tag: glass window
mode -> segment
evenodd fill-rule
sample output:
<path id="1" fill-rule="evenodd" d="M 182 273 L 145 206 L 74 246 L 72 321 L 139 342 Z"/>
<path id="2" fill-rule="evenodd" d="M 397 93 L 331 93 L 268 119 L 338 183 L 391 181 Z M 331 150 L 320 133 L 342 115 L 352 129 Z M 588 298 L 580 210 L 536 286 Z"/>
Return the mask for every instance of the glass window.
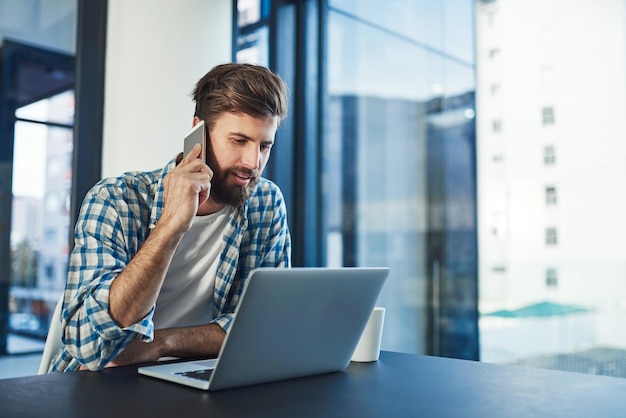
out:
<path id="1" fill-rule="evenodd" d="M 10 281 L 0 296 L 0 315 L 9 320 L 7 326 L 0 328 L 0 354 L 13 354 L 42 350 L 52 311 L 65 287 L 69 246 L 69 228 L 70 218 L 69 199 L 72 187 L 73 134 L 74 122 L 74 60 L 71 56 L 5 39 L 0 50 L 3 62 L 1 78 L 6 81 L 0 91 L 0 101 L 5 112 L 0 113 L 7 138 L 3 138 L 5 147 L 0 147 L 0 158 L 9 162 L 4 166 L 11 171 L 3 178 L 11 180 L 4 183 L 0 175 L 0 195 L 5 194 L 6 209 L 0 215 L 6 215 L 8 228 L 0 228 L 1 247 L 6 248 L 6 253 L 1 255 L 0 270 Z"/>
<path id="2" fill-rule="evenodd" d="M 324 119 L 323 175 L 326 179 L 324 200 L 325 236 L 328 266 L 391 266 L 391 273 L 379 302 L 387 308 L 383 348 L 403 352 L 447 354 L 451 356 L 473 358 L 472 331 L 476 325 L 474 293 L 476 276 L 475 268 L 474 121 L 474 70 L 471 45 L 466 41 L 472 32 L 472 2 L 466 2 L 453 12 L 448 12 L 443 1 L 424 2 L 404 1 L 386 3 L 384 7 L 377 1 L 329 1 L 327 45 L 327 103 Z M 458 25 L 450 26 L 450 21 L 459 21 Z"/>
<path id="3" fill-rule="evenodd" d="M 546 229 L 546 236 L 545 241 L 547 246 L 553 246 L 557 245 L 557 229 L 553 227 L 549 227 L 547 228 Z"/>
<path id="4" fill-rule="evenodd" d="M 70 90 L 58 94 L 43 100 L 36 101 L 32 103 L 19 108 L 15 114 L 18 119 L 22 119 L 43 122 L 71 125 L 74 123 L 74 92 Z"/>
<path id="5" fill-rule="evenodd" d="M 332 13 L 340 14 L 345 17 L 360 23 L 362 28 L 369 26 L 377 29 L 381 32 L 387 32 L 397 39 L 420 44 L 441 54 L 449 54 L 451 59 L 458 58 L 466 62 L 473 62 L 474 46 L 471 38 L 465 35 L 473 29 L 473 7 L 471 1 L 428 0 L 409 1 L 405 0 L 386 2 L 382 8 L 379 0 L 329 0 L 329 6 Z M 359 36 L 358 32 L 354 35 Z"/>
<path id="6" fill-rule="evenodd" d="M 374 0 L 354 1 L 335 0 L 320 8 L 328 12 L 324 26 L 318 23 L 320 2 L 309 2 L 300 8 L 289 2 L 278 2 L 274 19 L 239 24 L 235 48 L 237 61 L 273 62 L 295 92 L 290 111 L 291 116 L 281 127 L 281 140 L 273 155 L 293 156 L 293 160 L 274 164 L 268 174 L 279 177 L 288 171 L 280 183 L 296 228 L 302 229 L 303 219 L 323 224 L 301 241 L 305 248 L 321 234 L 323 242 L 312 251 L 296 247 L 298 259 L 305 263 L 320 259 L 330 266 L 391 265 L 394 277 L 390 279 L 379 303 L 388 305 L 387 315 L 391 324 L 385 331 L 387 349 L 478 359 L 476 298 L 475 149 L 473 2 L 433 1 L 403 1 L 384 4 Z M 310 185 L 311 177 L 320 178 L 322 196 L 319 207 L 302 207 L 296 186 Z M 262 52 L 268 38 L 274 42 L 267 56 Z M 328 29 L 320 38 L 329 42 L 318 45 L 318 29 Z M 322 128 L 322 143 L 317 142 L 317 128 Z M 467 291 L 463 293 L 453 290 L 461 285 Z M 321 125 L 316 112 L 323 110 Z M 260 31 L 265 26 L 273 36 Z M 312 155 L 321 152 L 321 161 Z M 425 335 L 437 335 L 436 341 Z M 321 176 L 315 169 L 322 166 Z"/>
<path id="7" fill-rule="evenodd" d="M 266 0 L 237 0 L 237 7 L 238 14 L 237 23 L 240 28 L 241 27 L 256 23 L 260 20 L 266 18 L 269 14 L 270 1 Z"/>
<path id="8" fill-rule="evenodd" d="M 546 287 L 550 288 L 554 288 L 558 287 L 558 274 L 557 269 L 553 268 L 548 268 L 546 271 Z"/>
<path id="9" fill-rule="evenodd" d="M 253 63 L 268 66 L 269 64 L 269 57 L 268 53 L 269 49 L 269 30 L 267 26 L 263 26 L 263 27 L 239 36 L 237 40 L 238 42 L 238 48 L 236 54 L 236 61 L 242 63 Z"/>
<path id="10" fill-rule="evenodd" d="M 626 136 L 626 128 L 613 110 L 626 108 L 622 66 L 624 51 L 597 46 L 613 45 L 626 26 L 621 2 L 598 5 L 581 2 L 565 9 L 555 2 L 541 2 L 539 14 L 529 2 L 425 0 L 395 2 L 328 0 L 325 43 L 311 53 L 292 32 L 273 37 L 272 63 L 285 58 L 280 41 L 307 59 L 291 75 L 303 85 L 316 85 L 315 77 L 298 79 L 303 71 L 310 75 L 310 69 L 324 81 L 321 162 L 300 154 L 285 165 L 304 163 L 321 164 L 322 196 L 320 203 L 327 265 L 390 265 L 391 275 L 379 303 L 388 307 L 383 349 L 471 358 L 479 339 L 481 360 L 625 376 L 623 371 L 610 370 L 610 363 L 626 353 L 626 338 L 613 330 L 626 327 L 624 272 L 626 268 L 620 237 L 626 236 L 626 221 L 619 211 L 626 203 L 619 191 L 625 186 L 613 163 L 626 158 L 626 150 L 618 139 Z M 294 121 L 294 132 L 317 130 L 317 120 Z M 239 50 L 263 43 L 264 34 L 238 41 Z M 261 18 L 238 35 L 253 33 L 267 23 Z M 293 3 L 287 2 L 294 22 L 303 23 Z M 475 333 L 476 307 L 480 315 L 480 338 Z M 590 360 L 586 368 L 575 363 L 580 356 Z M 313 112 L 314 105 L 293 114 Z M 323 63 L 322 75 L 316 73 L 319 60 Z M 555 123 L 555 108 L 559 108 L 559 124 Z M 307 148 L 293 146 L 287 153 Z M 474 97 L 481 106 L 475 112 Z M 476 213 L 476 195 L 481 197 Z"/>
<path id="11" fill-rule="evenodd" d="M 498 48 L 493 48 L 488 51 L 488 55 L 490 60 L 494 60 L 498 57 L 500 53 L 500 49 Z"/>
<path id="12" fill-rule="evenodd" d="M 234 45 L 235 61 L 242 63 L 252 63 L 270 67 L 269 56 L 269 18 L 271 7 L 271 0 L 237 0 L 236 5 L 238 12 L 237 28 L 235 28 L 236 38 L 236 45 Z"/>
<path id="13" fill-rule="evenodd" d="M 12 196 L 12 217 L 10 238 L 12 251 L 11 270 L 12 278 L 10 295 L 11 307 L 10 331 L 19 335 L 43 338 L 47 335 L 50 310 L 47 306 L 55 303 L 65 286 L 69 245 L 68 241 L 70 217 L 69 198 L 71 191 L 73 140 L 73 127 L 51 126 L 35 122 L 17 121 L 15 127 Z M 58 105 L 60 113 L 73 106 L 73 90 L 63 96 L 67 102 L 59 101 L 58 97 L 46 99 L 29 106 L 28 112 L 36 119 L 44 119 L 56 111 L 51 108 Z M 14 352 L 19 352 L 24 345 L 17 339 L 10 339 L 16 343 L 9 348 Z M 37 115 L 36 109 L 43 113 Z"/>
<path id="14" fill-rule="evenodd" d="M 552 146 L 545 146 L 544 149 L 544 164 L 547 165 L 551 165 L 555 164 L 556 160 L 556 156 L 554 147 Z"/>
<path id="15" fill-rule="evenodd" d="M 618 366 L 626 356 L 626 333 L 614 331 L 626 329 L 626 259 L 623 238 L 626 234 L 626 220 L 622 214 L 626 198 L 620 191 L 626 188 L 626 178 L 617 168 L 626 158 L 626 129 L 621 112 L 626 106 L 623 64 L 626 52 L 624 48 L 604 48 L 622 42 L 626 26 L 625 3 L 619 2 L 560 4 L 556 2 L 512 0 L 491 3 L 477 2 L 477 123 L 488 128 L 493 119 L 501 118 L 508 123 L 495 142 L 486 135 L 478 135 L 479 169 L 479 219 L 487 219 L 497 210 L 505 213 L 509 233 L 495 245 L 489 224 L 479 229 L 480 263 L 481 360 L 486 361 L 626 377 L 626 369 Z M 499 152 L 504 143 L 508 157 L 495 169 L 493 164 L 481 164 L 481 153 L 490 156 Z M 505 107 L 493 97 L 489 86 L 497 82 L 508 99 Z M 496 44 L 500 49 L 497 73 L 490 68 L 489 54 Z M 496 261 L 507 265 L 507 276 L 493 274 L 491 267 Z M 495 5 L 501 25 L 489 26 Z M 491 315 L 503 310 L 516 313 L 507 318 Z M 499 205 L 497 195 L 507 199 L 508 206 Z"/>
<path id="16" fill-rule="evenodd" d="M 556 187 L 552 186 L 547 186 L 545 189 L 545 196 L 546 204 L 551 205 L 553 205 L 557 203 L 557 196 Z"/>
<path id="17" fill-rule="evenodd" d="M 542 121 L 543 125 L 553 125 L 554 123 L 554 108 L 552 107 L 546 107 L 542 108 Z"/>

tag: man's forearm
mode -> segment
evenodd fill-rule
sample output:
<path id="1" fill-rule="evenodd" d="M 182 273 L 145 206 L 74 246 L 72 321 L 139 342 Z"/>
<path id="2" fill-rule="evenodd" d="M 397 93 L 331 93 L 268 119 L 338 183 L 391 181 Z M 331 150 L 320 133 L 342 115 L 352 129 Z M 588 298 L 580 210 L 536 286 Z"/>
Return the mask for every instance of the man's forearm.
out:
<path id="1" fill-rule="evenodd" d="M 163 211 L 155 227 L 141 249 L 113 282 L 110 289 L 109 302 L 110 315 L 118 325 L 123 328 L 131 325 L 142 319 L 152 308 L 158 296 L 173 255 L 185 232 L 189 230 L 200 205 L 207 201 L 210 191 L 210 183 L 213 173 L 198 157 L 203 149 L 198 143 L 183 159 L 180 164 L 163 178 L 164 190 L 164 202 Z"/>
<path id="2" fill-rule="evenodd" d="M 155 303 L 173 255 L 182 236 L 182 233 L 173 234 L 157 225 L 144 245 L 121 273 L 113 281 L 110 289 L 109 302 L 109 313 L 113 320 L 122 328 L 127 327 L 141 320 L 152 308 Z"/>
<path id="3" fill-rule="evenodd" d="M 162 344 L 163 348 L 161 357 L 167 356 L 178 357 L 193 357 L 216 356 L 218 355 L 226 334 L 224 330 L 217 324 L 207 324 L 207 325 L 183 328 L 176 328 L 157 330 L 155 333 L 156 340 Z"/>
<path id="4" fill-rule="evenodd" d="M 139 337 L 106 367 L 111 367 L 144 362 L 156 362 L 159 358 L 168 357 L 190 358 L 199 357 L 214 357 L 218 355 L 226 334 L 222 328 L 216 324 L 182 328 L 174 328 L 157 330 L 153 341 L 149 343 L 142 342 Z"/>

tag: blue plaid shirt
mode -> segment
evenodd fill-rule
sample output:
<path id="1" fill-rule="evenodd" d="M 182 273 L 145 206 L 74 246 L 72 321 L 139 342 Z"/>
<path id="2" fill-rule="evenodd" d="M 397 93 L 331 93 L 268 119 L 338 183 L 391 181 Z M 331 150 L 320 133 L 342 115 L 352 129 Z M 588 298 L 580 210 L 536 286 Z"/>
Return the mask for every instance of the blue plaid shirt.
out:
<path id="1" fill-rule="evenodd" d="M 110 285 L 140 249 L 157 223 L 163 209 L 164 201 L 163 177 L 176 166 L 173 159 L 163 170 L 126 173 L 120 177 L 103 179 L 88 192 L 83 202 L 74 232 L 75 246 L 71 254 L 62 313 L 63 337 L 64 346 L 53 359 L 50 371 L 62 371 L 77 370 L 82 363 L 90 369 L 100 369 L 112 360 L 139 335 L 145 341 L 152 341 L 154 334 L 153 309 L 142 320 L 126 328 L 120 328 L 108 314 Z M 246 203 L 234 210 L 228 221 L 216 275 L 214 295 L 213 321 L 227 331 L 249 272 L 256 267 L 290 267 L 291 241 L 287 223 L 285 203 L 280 189 L 269 180 L 261 178 L 255 190 Z"/>

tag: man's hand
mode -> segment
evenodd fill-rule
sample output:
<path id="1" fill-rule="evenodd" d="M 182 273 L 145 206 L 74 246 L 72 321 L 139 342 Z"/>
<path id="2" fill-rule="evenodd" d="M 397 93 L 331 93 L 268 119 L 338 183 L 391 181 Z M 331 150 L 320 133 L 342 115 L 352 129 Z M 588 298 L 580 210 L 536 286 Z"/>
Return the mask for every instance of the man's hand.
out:
<path id="1" fill-rule="evenodd" d="M 211 169 L 198 158 L 202 150 L 201 144 L 196 144 L 192 149 L 182 160 L 164 179 L 164 208 L 159 223 L 167 222 L 169 226 L 180 232 L 186 232 L 191 226 L 193 218 L 197 214 L 199 206 L 209 198 L 213 173 Z"/>
<path id="2" fill-rule="evenodd" d="M 154 362 L 163 357 L 177 357 L 181 358 L 202 357 L 214 357 L 218 355 L 226 333 L 219 325 L 213 324 L 193 327 L 162 329 L 155 331 L 154 341 L 148 343 L 142 342 L 139 336 L 121 353 L 105 367 L 111 367 L 148 362 Z"/>
<path id="3" fill-rule="evenodd" d="M 140 337 L 137 337 L 130 345 L 112 361 L 105 367 L 114 367 L 147 362 L 156 362 L 159 358 L 163 357 L 160 353 L 159 343 L 156 341 L 149 343 L 142 342 Z"/>

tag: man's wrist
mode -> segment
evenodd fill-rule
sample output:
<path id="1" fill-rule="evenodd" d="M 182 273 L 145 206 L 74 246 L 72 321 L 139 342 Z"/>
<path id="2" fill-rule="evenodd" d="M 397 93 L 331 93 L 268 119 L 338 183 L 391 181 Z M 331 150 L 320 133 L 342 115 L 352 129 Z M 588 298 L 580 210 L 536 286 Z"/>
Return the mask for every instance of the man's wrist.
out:
<path id="1" fill-rule="evenodd" d="M 171 332 L 174 330 L 168 329 L 164 329 L 155 331 L 155 338 L 153 342 L 156 343 L 155 349 L 159 358 L 171 356 L 176 349 L 176 341 L 175 341 L 177 337 L 175 332 Z"/>

